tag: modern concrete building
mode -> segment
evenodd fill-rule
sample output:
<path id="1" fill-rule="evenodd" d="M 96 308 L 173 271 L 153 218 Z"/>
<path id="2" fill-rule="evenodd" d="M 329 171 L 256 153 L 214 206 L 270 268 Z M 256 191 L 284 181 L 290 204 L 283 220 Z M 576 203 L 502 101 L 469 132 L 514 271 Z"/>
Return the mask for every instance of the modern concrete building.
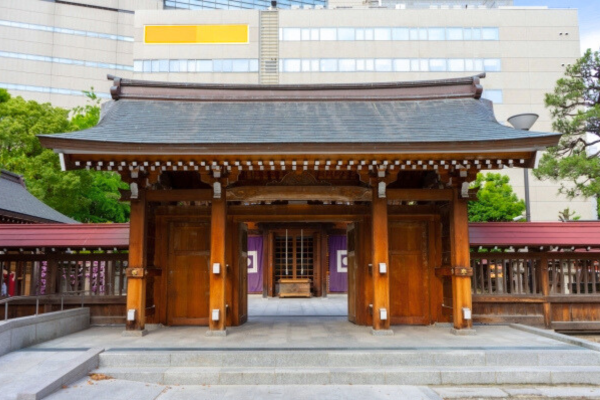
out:
<path id="1" fill-rule="evenodd" d="M 567 65 L 579 58 L 579 30 L 576 10 L 512 7 L 512 1 L 465 0 L 461 1 L 393 0 L 370 1 L 354 0 L 331 0 L 327 7 L 303 5 L 301 9 L 268 10 L 265 4 L 255 4 L 256 10 L 164 10 L 168 8 L 207 7 L 196 1 L 128 0 L 74 0 L 70 1 L 4 0 L 0 6 L 0 87 L 10 88 L 11 93 L 67 107 L 84 103 L 81 91 L 93 87 L 100 96 L 109 98 L 106 74 L 157 81 L 268 84 L 384 82 L 454 78 L 486 72 L 484 97 L 494 101 L 495 113 L 501 122 L 515 114 L 531 112 L 541 115 L 534 130 L 551 131 L 550 115 L 543 105 L 544 94 L 551 91 Z M 558 212 L 568 207 L 584 219 L 596 219 L 596 206 L 593 200 L 577 199 L 569 201 L 557 195 L 558 184 L 540 182 L 530 177 L 531 220 L 558 220 Z M 518 196 L 524 197 L 523 171 L 506 169 Z M 298 8 L 300 4 L 280 3 L 282 7 Z M 232 2 L 220 5 L 227 8 L 237 8 Z"/>

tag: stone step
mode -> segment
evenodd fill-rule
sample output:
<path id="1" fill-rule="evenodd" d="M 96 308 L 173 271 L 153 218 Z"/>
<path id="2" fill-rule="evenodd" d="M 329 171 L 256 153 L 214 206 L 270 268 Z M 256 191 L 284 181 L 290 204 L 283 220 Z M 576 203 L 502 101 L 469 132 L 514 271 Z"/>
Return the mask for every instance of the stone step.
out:
<path id="1" fill-rule="evenodd" d="M 316 367 L 360 367 L 415 366 L 452 367 L 517 366 L 529 367 L 548 366 L 600 366 L 600 352 L 586 350 L 504 351 L 479 351 L 467 350 L 445 351 L 374 351 L 292 350 L 286 351 L 272 350 L 172 351 L 118 351 L 109 350 L 100 355 L 100 368 L 141 367 L 235 367 L 241 368 L 258 367 L 268 368 L 289 367 L 305 368 Z"/>
<path id="2" fill-rule="evenodd" d="M 170 385 L 332 385 L 338 384 L 369 385 L 443 385 L 538 384 L 550 385 L 561 384 L 575 384 L 600 385 L 600 367 L 573 366 L 521 367 L 498 366 L 492 367 L 395 367 L 357 367 L 335 368 L 321 367 L 299 368 L 295 367 L 283 368 L 194 367 L 101 368 L 96 371 L 116 379 Z"/>

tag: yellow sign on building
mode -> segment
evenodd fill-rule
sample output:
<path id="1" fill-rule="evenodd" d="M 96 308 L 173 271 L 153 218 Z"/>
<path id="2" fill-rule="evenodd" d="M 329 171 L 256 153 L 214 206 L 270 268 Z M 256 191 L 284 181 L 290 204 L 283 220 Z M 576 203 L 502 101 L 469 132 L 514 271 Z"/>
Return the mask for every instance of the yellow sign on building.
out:
<path id="1" fill-rule="evenodd" d="M 248 25 L 145 25 L 144 43 L 148 44 L 243 44 L 249 42 Z"/>

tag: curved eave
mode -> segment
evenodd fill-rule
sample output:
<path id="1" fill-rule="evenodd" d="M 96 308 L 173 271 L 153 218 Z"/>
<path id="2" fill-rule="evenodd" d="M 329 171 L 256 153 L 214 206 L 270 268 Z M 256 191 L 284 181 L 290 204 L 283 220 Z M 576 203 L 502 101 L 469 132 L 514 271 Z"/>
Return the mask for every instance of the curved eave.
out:
<path id="1" fill-rule="evenodd" d="M 555 134 L 546 136 L 501 140 L 494 140 L 447 142 L 414 142 L 392 143 L 387 142 L 345 143 L 341 142 L 317 143 L 217 143 L 130 143 L 97 141 L 61 138 L 49 136 L 39 136 L 40 140 L 43 146 L 65 154 L 90 154 L 135 155 L 139 154 L 150 155 L 227 155 L 231 154 L 260 155 L 334 154 L 409 154 L 420 153 L 424 154 L 447 153 L 481 153 L 490 154 L 502 152 L 532 152 L 544 150 L 548 147 L 557 145 L 561 135 Z"/>

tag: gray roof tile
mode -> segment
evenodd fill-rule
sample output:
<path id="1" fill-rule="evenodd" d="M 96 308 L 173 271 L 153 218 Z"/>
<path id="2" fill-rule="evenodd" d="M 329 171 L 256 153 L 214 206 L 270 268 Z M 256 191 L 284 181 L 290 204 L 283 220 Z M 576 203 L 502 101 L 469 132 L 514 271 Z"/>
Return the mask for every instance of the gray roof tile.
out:
<path id="1" fill-rule="evenodd" d="M 27 191 L 26 187 L 22 184 L 20 176 L 4 170 L 0 170 L 0 215 L 4 211 L 9 213 L 14 216 L 14 214 L 22 215 L 25 217 L 32 217 L 40 222 L 80 223 L 64 215 L 43 203 Z"/>
<path id="2" fill-rule="evenodd" d="M 325 101 L 257 102 L 195 102 L 152 100 L 132 100 L 122 99 L 109 105 L 107 113 L 96 127 L 87 130 L 51 136 L 68 139 L 124 143 L 188 144 L 243 143 L 253 144 L 274 143 L 407 143 L 489 141 L 555 136 L 555 133 L 528 132 L 517 130 L 501 125 L 495 118 L 491 102 L 486 99 L 458 99 L 407 101 Z"/>

